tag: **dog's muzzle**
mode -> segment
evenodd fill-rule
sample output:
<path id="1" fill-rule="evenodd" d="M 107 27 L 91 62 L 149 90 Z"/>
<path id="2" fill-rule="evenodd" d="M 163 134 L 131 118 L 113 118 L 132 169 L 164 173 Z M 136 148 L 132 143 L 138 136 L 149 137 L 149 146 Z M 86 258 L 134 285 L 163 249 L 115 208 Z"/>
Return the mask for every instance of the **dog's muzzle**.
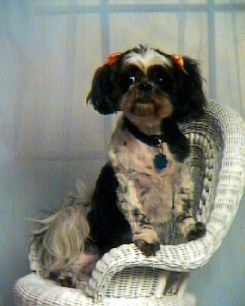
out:
<path id="1" fill-rule="evenodd" d="M 137 85 L 137 89 L 136 102 L 138 103 L 145 104 L 152 103 L 153 85 L 148 81 L 142 81 Z"/>
<path id="2" fill-rule="evenodd" d="M 152 91 L 153 87 L 151 83 L 147 81 L 142 81 L 144 82 L 139 83 L 138 88 L 140 91 L 145 92 L 147 93 Z"/>

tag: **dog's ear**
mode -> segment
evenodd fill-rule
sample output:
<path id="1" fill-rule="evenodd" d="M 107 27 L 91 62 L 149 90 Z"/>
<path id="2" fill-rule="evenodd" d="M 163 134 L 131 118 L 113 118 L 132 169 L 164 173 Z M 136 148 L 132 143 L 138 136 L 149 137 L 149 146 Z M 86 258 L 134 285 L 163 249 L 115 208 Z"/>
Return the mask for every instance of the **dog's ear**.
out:
<path id="1" fill-rule="evenodd" d="M 107 63 L 97 69 L 94 75 L 92 82 L 92 86 L 87 98 L 87 102 L 90 102 L 96 110 L 102 114 L 110 114 L 115 113 L 118 109 L 118 95 L 116 81 L 116 77 L 122 54 L 117 54 L 113 54 L 108 57 Z"/>
<path id="2" fill-rule="evenodd" d="M 181 121 L 190 119 L 197 118 L 203 114 L 203 108 L 206 103 L 206 100 L 202 85 L 202 77 L 200 73 L 197 61 L 183 55 L 182 60 L 182 68 L 175 64 L 174 71 L 174 79 L 175 87 L 173 100 L 174 108 L 173 118 L 181 122 Z"/>

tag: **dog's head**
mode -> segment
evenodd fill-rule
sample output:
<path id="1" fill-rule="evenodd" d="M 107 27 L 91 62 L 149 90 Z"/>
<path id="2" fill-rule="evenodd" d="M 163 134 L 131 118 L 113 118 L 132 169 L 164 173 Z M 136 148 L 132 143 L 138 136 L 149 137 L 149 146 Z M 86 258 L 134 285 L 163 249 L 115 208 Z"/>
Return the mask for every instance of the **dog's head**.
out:
<path id="1" fill-rule="evenodd" d="M 103 114 L 109 114 L 120 111 L 143 117 L 155 116 L 162 118 L 171 118 L 178 121 L 182 121 L 189 118 L 201 115 L 206 101 L 202 86 L 202 78 L 199 72 L 197 62 L 194 60 L 185 56 L 169 55 L 157 49 L 140 46 L 139 47 L 120 53 L 112 54 L 104 65 L 96 70 L 92 83 L 92 87 L 87 99 L 94 107 L 99 112 Z"/>

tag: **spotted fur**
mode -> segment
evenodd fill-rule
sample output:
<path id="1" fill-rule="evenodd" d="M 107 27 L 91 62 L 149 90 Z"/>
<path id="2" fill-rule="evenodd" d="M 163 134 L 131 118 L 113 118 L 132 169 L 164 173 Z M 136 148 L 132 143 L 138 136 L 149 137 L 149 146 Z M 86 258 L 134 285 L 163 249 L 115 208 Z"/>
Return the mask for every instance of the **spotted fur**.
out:
<path id="1" fill-rule="evenodd" d="M 195 61 L 183 56 L 184 68 L 176 67 L 170 55 L 155 49 L 146 48 L 142 46 L 122 53 L 117 62 L 110 66 L 106 64 L 96 71 L 88 99 L 100 113 L 123 111 L 123 114 L 112 137 L 108 155 L 109 159 L 106 169 L 110 168 L 111 174 L 117 186 L 109 195 L 113 194 L 113 207 L 121 214 L 118 222 L 124 222 L 129 225 L 122 231 L 116 229 L 110 221 L 114 216 L 108 211 L 99 210 L 103 214 L 97 215 L 98 205 L 104 206 L 108 198 L 103 201 L 95 199 L 89 217 L 93 228 L 100 227 L 100 234 L 95 230 L 94 241 L 100 241 L 103 235 L 103 250 L 132 240 L 147 255 L 154 255 L 159 248 L 159 243 L 165 243 L 175 244 L 197 238 L 203 235 L 206 230 L 200 231 L 195 227 L 202 227 L 195 220 L 193 212 L 193 183 L 190 175 L 189 158 L 190 149 L 188 140 L 178 127 L 180 122 L 201 116 L 205 99 L 201 85 L 201 78 Z M 160 134 L 166 136 L 161 148 L 155 148 L 144 143 L 131 134 L 124 124 L 124 116 L 143 133 L 150 135 Z M 168 163 L 166 169 L 160 171 L 154 167 L 153 159 L 160 149 L 167 158 Z M 116 240 L 108 238 L 103 227 L 99 226 L 101 218 L 103 225 L 107 224 L 110 231 L 117 232 Z M 102 170 L 99 182 L 108 180 L 107 171 Z M 104 193 L 104 187 L 98 183 L 96 189 L 100 195 Z"/>

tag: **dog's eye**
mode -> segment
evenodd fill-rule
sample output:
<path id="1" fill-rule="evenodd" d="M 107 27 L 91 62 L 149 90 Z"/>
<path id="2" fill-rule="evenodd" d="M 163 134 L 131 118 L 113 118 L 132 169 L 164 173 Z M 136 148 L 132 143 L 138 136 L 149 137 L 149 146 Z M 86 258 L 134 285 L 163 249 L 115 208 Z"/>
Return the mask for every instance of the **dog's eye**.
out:
<path id="1" fill-rule="evenodd" d="M 135 82 L 135 76 L 129 76 L 128 81 L 129 81 L 129 85 L 133 85 Z"/>
<path id="2" fill-rule="evenodd" d="M 156 84 L 159 88 L 165 91 L 169 91 L 172 86 L 172 77 L 170 71 L 160 65 L 153 65 L 155 66 L 151 66 L 148 71 L 148 76 L 149 80 Z"/>
<path id="3" fill-rule="evenodd" d="M 164 74 L 158 71 L 155 71 L 150 74 L 150 79 L 156 83 L 160 85 L 164 82 L 165 78 Z"/>
<path id="4" fill-rule="evenodd" d="M 157 81 L 158 81 L 159 84 L 163 83 L 164 79 L 163 77 L 159 77 Z"/>
<path id="5" fill-rule="evenodd" d="M 122 70 L 119 75 L 119 85 L 124 93 L 126 91 L 132 87 L 140 80 L 143 75 L 143 73 L 137 66 L 133 65 L 129 64 L 131 65 L 126 65 Z"/>

